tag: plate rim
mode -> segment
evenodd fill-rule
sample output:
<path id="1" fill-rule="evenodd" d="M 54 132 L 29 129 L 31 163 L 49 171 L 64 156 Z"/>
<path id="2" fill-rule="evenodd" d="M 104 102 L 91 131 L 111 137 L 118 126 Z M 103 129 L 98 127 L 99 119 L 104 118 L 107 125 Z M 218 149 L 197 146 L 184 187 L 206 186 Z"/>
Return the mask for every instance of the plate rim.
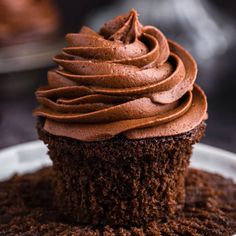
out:
<path id="1" fill-rule="evenodd" d="M 211 153 L 219 155 L 219 153 L 227 158 L 228 158 L 236 162 L 236 153 L 231 152 L 224 149 L 201 143 L 198 143 L 194 145 L 194 150 L 206 152 L 211 152 Z M 4 154 L 6 152 L 12 151 L 16 151 L 30 147 L 32 148 L 33 147 L 35 148 L 45 146 L 46 148 L 46 145 L 40 140 L 33 140 L 33 141 L 22 143 L 14 145 L 0 149 L 0 156 Z"/>
<path id="2" fill-rule="evenodd" d="M 47 154 L 48 150 L 47 146 L 40 140 L 36 140 L 34 141 L 28 142 L 15 145 L 0 150 L 0 163 L 9 163 L 4 169 L 2 177 L 0 178 L 1 180 L 8 179 L 8 177 L 12 175 L 11 173 L 16 173 L 21 174 L 31 172 L 29 166 L 31 165 L 32 172 L 44 166 L 50 165 L 52 164 Z M 198 143 L 193 146 L 193 151 L 192 156 L 190 160 L 190 167 L 200 169 L 212 173 L 218 174 L 227 178 L 231 178 L 236 184 L 236 172 L 235 174 L 236 166 L 236 154 L 222 149 L 205 144 Z M 37 159 L 31 158 L 29 162 L 22 161 L 23 153 L 27 153 L 36 152 L 43 153 L 43 159 L 38 163 L 34 161 Z M 216 157 L 215 162 L 213 157 Z M 9 174 L 5 174 L 8 172 L 9 170 Z"/>

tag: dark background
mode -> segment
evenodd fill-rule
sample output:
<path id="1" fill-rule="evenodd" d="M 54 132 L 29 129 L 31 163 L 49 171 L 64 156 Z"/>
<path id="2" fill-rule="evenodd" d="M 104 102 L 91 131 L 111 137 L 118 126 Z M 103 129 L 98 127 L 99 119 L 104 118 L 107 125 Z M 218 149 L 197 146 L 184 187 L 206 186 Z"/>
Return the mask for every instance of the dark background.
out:
<path id="1" fill-rule="evenodd" d="M 219 42 L 219 48 L 215 47 L 215 51 L 208 55 L 209 52 L 207 42 L 200 42 L 200 45 L 206 46 L 206 55 L 201 55 L 198 48 L 194 48 L 194 41 L 196 44 L 197 36 L 201 40 L 199 33 L 194 36 L 199 23 L 195 17 L 191 22 L 191 10 L 197 13 L 198 8 L 189 9 L 191 1 L 189 0 L 188 5 L 184 6 L 189 14 L 191 24 L 186 24 L 187 20 L 181 16 L 185 14 L 178 8 L 174 9 L 170 1 L 165 1 L 166 6 L 173 15 L 167 16 L 163 13 L 163 9 L 156 7 L 150 11 L 144 10 L 152 8 L 153 1 L 142 1 L 142 9 L 138 9 L 141 21 L 145 24 L 151 24 L 155 25 L 159 28 L 169 37 L 184 45 L 193 54 L 197 61 L 199 66 L 199 73 L 197 81 L 205 91 L 208 97 L 209 109 L 209 118 L 207 122 L 208 126 L 206 136 L 201 142 L 236 152 L 236 58 L 236 35 L 235 31 L 236 19 L 236 5 L 235 1 L 222 1 L 218 0 L 206 1 L 199 1 L 206 10 L 206 19 L 218 26 L 219 34 L 208 36 L 214 36 L 209 40 L 217 42 L 224 35 L 226 39 L 224 50 L 220 50 L 221 45 Z M 11 72 L 0 72 L 0 148 L 37 139 L 35 127 L 35 118 L 32 117 L 31 112 L 37 106 L 34 96 L 34 91 L 41 85 L 46 84 L 47 70 L 55 65 L 50 62 L 47 64 L 37 68 L 18 70 Z M 109 0 L 95 1 L 70 1 L 58 0 L 55 1 L 60 12 L 61 18 L 60 37 L 63 38 L 63 35 L 68 32 L 77 32 L 83 24 L 87 24 L 92 27 L 97 27 L 104 19 L 108 19 L 114 17 L 116 12 L 123 13 L 126 5 L 126 1 L 113 1 Z M 201 33 L 207 38 L 208 27 L 204 27 Z M 140 7 L 140 1 L 133 1 L 133 8 Z M 203 13 L 199 11 L 199 21 Z M 155 1 L 158 2 L 163 5 L 163 1 Z"/>

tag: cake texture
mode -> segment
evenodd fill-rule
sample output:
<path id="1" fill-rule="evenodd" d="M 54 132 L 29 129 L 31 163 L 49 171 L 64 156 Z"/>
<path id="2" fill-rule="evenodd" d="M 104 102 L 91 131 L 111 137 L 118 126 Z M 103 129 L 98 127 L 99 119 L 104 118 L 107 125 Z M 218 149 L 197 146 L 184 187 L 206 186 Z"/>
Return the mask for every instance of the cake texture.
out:
<path id="1" fill-rule="evenodd" d="M 236 185 L 232 180 L 226 179 L 216 174 L 212 174 L 198 170 L 193 169 L 189 169 L 186 181 L 186 202 L 182 210 L 181 210 L 167 222 L 156 222 L 154 221 L 139 227 L 112 227 L 107 225 L 103 227 L 91 225 L 80 225 L 69 222 L 67 218 L 59 215 L 53 204 L 53 194 L 54 190 L 51 184 L 55 178 L 51 168 L 46 168 L 34 173 L 21 176 L 15 176 L 9 180 L 4 182 L 0 182 L 0 235 L 4 235 L 13 236 L 17 235 L 21 236 L 32 235 L 63 236 L 67 235 L 90 236 L 151 236 L 155 235 L 178 236 L 186 235 L 197 236 L 232 236 L 236 231 Z"/>
<path id="2" fill-rule="evenodd" d="M 83 27 L 79 33 L 69 34 L 66 37 L 68 44 L 60 55 L 55 56 L 54 60 L 59 66 L 56 70 L 50 71 L 48 75 L 48 85 L 37 90 L 36 96 L 40 106 L 33 112 L 38 118 L 38 128 L 39 138 L 47 144 L 55 173 L 55 202 L 57 209 L 67 217 L 80 224 L 109 225 L 113 227 L 140 226 L 149 222 L 166 220 L 183 207 L 185 199 L 185 193 L 184 182 L 192 150 L 192 145 L 198 142 L 204 134 L 207 115 L 207 106 L 206 97 L 200 87 L 194 83 L 197 75 L 197 66 L 191 55 L 183 48 L 175 42 L 168 40 L 156 27 L 140 25 L 136 10 L 131 10 L 129 14 L 117 17 L 105 23 L 98 33 L 87 27 Z"/>
<path id="3" fill-rule="evenodd" d="M 53 162 L 53 166 L 56 176 L 55 192 L 56 198 L 56 204 L 60 211 L 80 223 L 85 224 L 122 226 L 126 225 L 139 226 L 154 220 L 166 219 L 173 214 L 184 205 L 185 199 L 185 191 L 184 183 L 189 160 L 192 150 L 192 145 L 200 140 L 205 130 L 205 124 L 203 123 L 194 129 L 184 134 L 173 137 L 154 138 L 135 140 L 129 140 L 123 137 L 118 137 L 108 140 L 97 142 L 85 142 L 62 137 L 55 136 L 50 134 L 39 127 L 39 136 L 44 142 L 48 144 L 49 154 Z"/>

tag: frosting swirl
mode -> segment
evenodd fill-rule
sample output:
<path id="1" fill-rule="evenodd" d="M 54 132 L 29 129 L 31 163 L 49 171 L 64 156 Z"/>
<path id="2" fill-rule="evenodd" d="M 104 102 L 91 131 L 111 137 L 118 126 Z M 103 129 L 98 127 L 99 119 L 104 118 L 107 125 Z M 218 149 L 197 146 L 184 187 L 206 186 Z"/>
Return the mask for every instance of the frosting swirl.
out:
<path id="1" fill-rule="evenodd" d="M 48 73 L 48 86 L 37 89 L 36 96 L 40 106 L 34 111 L 34 115 L 46 117 L 46 121 L 44 125 L 45 130 L 55 135 L 70 137 L 84 141 L 97 141 L 111 138 L 118 134 L 123 133 L 127 138 L 134 139 L 152 137 L 176 135 L 190 130 L 197 126 L 206 116 L 207 105 L 206 98 L 202 90 L 194 83 L 197 73 L 196 63 L 189 53 L 178 44 L 166 38 L 157 28 L 150 26 L 142 26 L 138 20 L 138 16 L 136 10 L 131 10 L 128 15 L 119 16 L 103 25 L 98 34 L 87 27 L 83 27 L 80 32 L 66 35 L 68 45 L 61 54 L 54 57 L 54 61 L 58 64 L 59 68 Z"/>

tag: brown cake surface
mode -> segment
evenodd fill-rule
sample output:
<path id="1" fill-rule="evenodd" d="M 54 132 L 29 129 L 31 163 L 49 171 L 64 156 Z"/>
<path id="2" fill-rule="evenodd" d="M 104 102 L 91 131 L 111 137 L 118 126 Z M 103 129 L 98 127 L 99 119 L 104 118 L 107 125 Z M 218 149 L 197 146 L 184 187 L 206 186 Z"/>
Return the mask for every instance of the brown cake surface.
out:
<path id="1" fill-rule="evenodd" d="M 137 236 L 146 235 L 150 236 L 157 235 L 210 235 L 229 236 L 236 232 L 236 185 L 230 180 L 222 177 L 216 174 L 212 174 L 198 170 L 190 169 L 186 181 L 186 203 L 182 211 L 175 217 L 168 222 L 162 223 L 152 222 L 141 227 L 113 228 L 108 226 L 102 227 L 76 225 L 72 224 L 66 219 L 60 216 L 53 207 L 53 192 L 51 184 L 53 177 L 53 173 L 51 168 L 45 168 L 35 173 L 13 177 L 9 180 L 4 182 L 0 182 L 0 235 L 10 235 L 8 236 L 23 235 L 60 235 L 109 236 L 124 235 L 129 236 L 133 235 Z"/>
<path id="2" fill-rule="evenodd" d="M 185 195 L 184 180 L 192 151 L 192 145 L 197 142 L 203 136 L 205 129 L 205 124 L 203 123 L 194 129 L 183 134 L 169 137 L 154 138 L 135 140 L 130 140 L 122 136 L 117 136 L 113 139 L 96 142 L 84 142 L 65 137 L 55 136 L 45 131 L 42 127 L 43 123 L 39 122 L 38 132 L 39 138 L 47 144 L 49 149 L 49 155 L 53 162 L 53 167 L 56 173 L 55 190 L 55 204 L 60 211 L 68 217 L 81 224 L 89 224 L 119 226 L 140 226 L 154 220 L 159 221 L 166 219 L 174 214 L 183 206 L 185 199 Z"/>

